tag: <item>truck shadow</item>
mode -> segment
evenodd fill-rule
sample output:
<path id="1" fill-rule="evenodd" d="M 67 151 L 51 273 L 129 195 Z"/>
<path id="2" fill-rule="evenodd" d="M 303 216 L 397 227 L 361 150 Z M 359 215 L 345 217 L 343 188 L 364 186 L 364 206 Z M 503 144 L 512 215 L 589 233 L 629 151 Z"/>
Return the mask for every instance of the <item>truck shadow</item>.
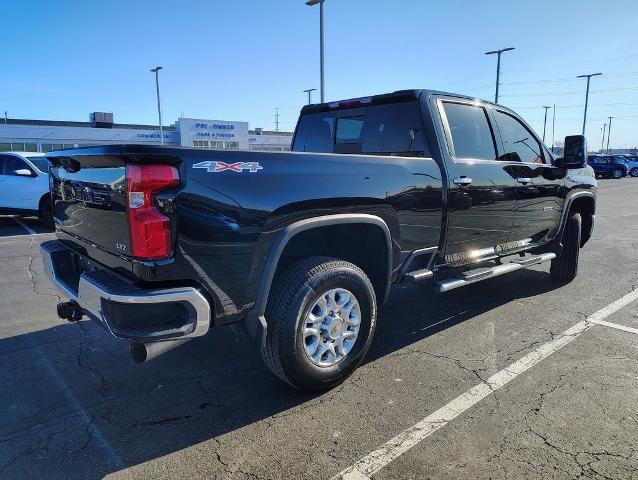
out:
<path id="1" fill-rule="evenodd" d="M 275 417 L 303 404 L 309 405 L 332 393 L 302 394 L 283 384 L 266 370 L 257 351 L 241 329 L 226 328 L 168 353 L 145 365 L 132 364 L 123 343 L 107 336 L 98 325 L 85 321 L 0 340 L 0 357 L 5 367 L 0 375 L 2 404 L 6 406 L 0 418 L 0 454 L 0 478 L 39 477 L 98 478 L 185 449 L 249 425 Z M 454 291 L 442 296 L 421 288 L 397 286 L 386 306 L 381 309 L 376 339 L 367 359 L 373 361 L 436 333 L 516 299 L 538 295 L 556 287 L 545 272 L 526 270 Z"/>

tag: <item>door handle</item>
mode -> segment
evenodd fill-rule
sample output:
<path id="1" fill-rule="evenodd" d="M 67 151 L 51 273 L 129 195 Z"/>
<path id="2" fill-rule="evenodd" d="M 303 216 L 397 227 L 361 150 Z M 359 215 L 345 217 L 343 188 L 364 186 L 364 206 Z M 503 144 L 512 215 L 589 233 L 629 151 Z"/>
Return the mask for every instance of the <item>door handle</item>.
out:
<path id="1" fill-rule="evenodd" d="M 462 187 L 467 186 L 471 184 L 473 180 L 469 177 L 464 176 L 460 176 L 453 179 L 454 184 Z"/>
<path id="2" fill-rule="evenodd" d="M 531 178 L 525 177 L 519 177 L 517 178 L 516 179 L 517 183 L 524 185 L 531 183 Z"/>

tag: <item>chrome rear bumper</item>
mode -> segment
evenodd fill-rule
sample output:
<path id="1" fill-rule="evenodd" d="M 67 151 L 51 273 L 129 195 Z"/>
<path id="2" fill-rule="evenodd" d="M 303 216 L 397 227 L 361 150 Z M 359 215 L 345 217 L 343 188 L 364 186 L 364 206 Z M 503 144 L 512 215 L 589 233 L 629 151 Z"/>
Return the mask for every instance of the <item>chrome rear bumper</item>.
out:
<path id="1" fill-rule="evenodd" d="M 116 337 L 133 342 L 151 342 L 169 340 L 188 339 L 204 335 L 209 330 L 211 319 L 211 309 L 209 303 L 198 289 L 191 287 L 152 289 L 139 288 L 126 279 L 98 265 L 67 246 L 58 240 L 41 243 L 41 249 L 45 274 L 71 299 L 78 303 L 85 314 L 101 323 L 112 334 Z"/>

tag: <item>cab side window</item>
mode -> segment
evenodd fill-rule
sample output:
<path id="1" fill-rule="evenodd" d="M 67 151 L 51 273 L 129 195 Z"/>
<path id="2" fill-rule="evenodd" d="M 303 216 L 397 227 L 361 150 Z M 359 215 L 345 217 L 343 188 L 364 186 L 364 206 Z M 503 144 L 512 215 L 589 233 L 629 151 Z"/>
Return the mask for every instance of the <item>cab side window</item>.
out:
<path id="1" fill-rule="evenodd" d="M 494 114 L 500 133 L 503 144 L 504 152 L 497 158 L 500 160 L 513 162 L 536 163 L 541 164 L 545 163 L 541 146 L 534 136 L 519 120 L 512 116 L 495 109 Z"/>
<path id="2" fill-rule="evenodd" d="M 483 107 L 474 105 L 450 102 L 442 102 L 443 107 L 448 126 L 453 152 L 449 152 L 456 158 L 465 159 L 496 160 L 496 153 L 493 135 L 487 117 L 487 113 Z"/>

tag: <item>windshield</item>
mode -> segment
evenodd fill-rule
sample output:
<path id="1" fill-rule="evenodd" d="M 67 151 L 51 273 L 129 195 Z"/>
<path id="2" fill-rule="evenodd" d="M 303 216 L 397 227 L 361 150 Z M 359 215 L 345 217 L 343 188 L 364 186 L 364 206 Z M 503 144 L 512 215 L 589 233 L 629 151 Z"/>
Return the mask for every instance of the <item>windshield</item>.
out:
<path id="1" fill-rule="evenodd" d="M 26 157 L 38 170 L 44 173 L 48 173 L 49 164 L 48 160 L 44 157 L 43 156 L 39 156 L 37 157 Z"/>

